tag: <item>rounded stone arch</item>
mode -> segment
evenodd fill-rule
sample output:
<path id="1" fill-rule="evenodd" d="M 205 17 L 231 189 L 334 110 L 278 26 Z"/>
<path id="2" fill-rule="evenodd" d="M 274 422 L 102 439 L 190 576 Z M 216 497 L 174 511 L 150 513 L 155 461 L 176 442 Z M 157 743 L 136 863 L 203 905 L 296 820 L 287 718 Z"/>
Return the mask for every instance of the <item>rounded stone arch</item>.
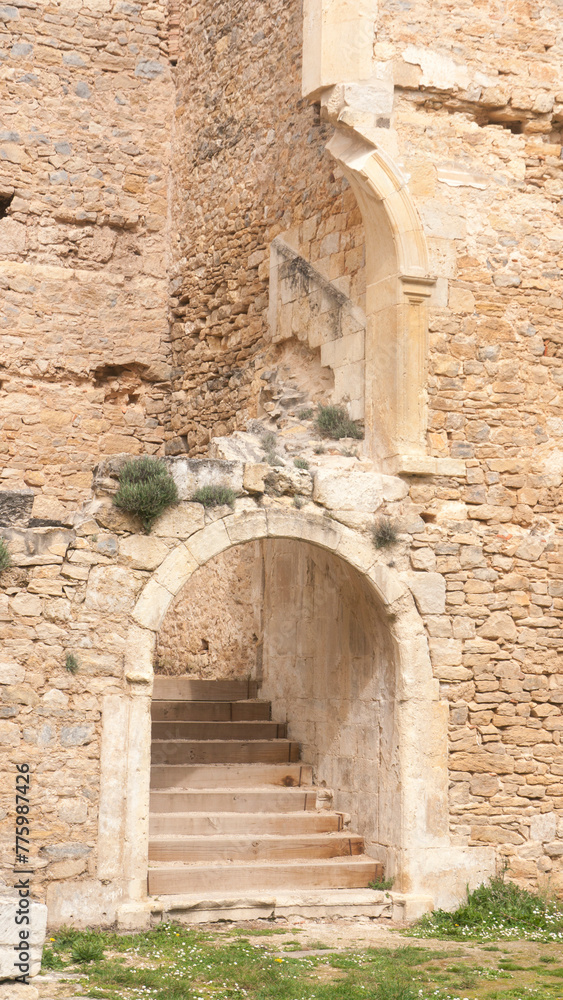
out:
<path id="1" fill-rule="evenodd" d="M 385 565 L 367 540 L 357 532 L 323 516 L 270 509 L 233 513 L 193 534 L 171 551 L 145 586 L 135 606 L 128 635 L 125 674 L 131 696 L 146 703 L 145 709 L 136 713 L 134 772 L 126 784 L 133 790 L 125 822 L 132 853 L 130 863 L 132 897 L 142 898 L 144 881 L 138 872 L 146 871 L 148 852 L 148 817 L 150 742 L 150 702 L 156 634 L 171 602 L 200 566 L 230 547 L 262 539 L 294 539 L 325 549 L 357 570 L 373 597 L 393 642 L 395 676 L 395 730 L 397 735 L 396 770 L 392 797 L 394 842 L 389 857 L 396 878 L 395 888 L 418 899 L 423 909 L 433 905 L 453 905 L 462 897 L 466 882 L 476 884 L 488 870 L 489 853 L 474 849 L 451 847 L 448 832 L 447 705 L 439 700 L 439 684 L 433 677 L 425 630 L 411 594 L 397 571 Z"/>
<path id="2" fill-rule="evenodd" d="M 419 466 L 426 455 L 427 408 L 426 389 L 428 342 L 427 304 L 436 280 L 428 274 L 428 253 L 423 227 L 408 189 L 407 181 L 389 155 L 350 129 L 337 129 L 327 148 L 339 164 L 353 190 L 362 215 L 366 237 L 366 301 L 365 402 L 366 446 L 369 453 L 386 471 L 434 471 Z"/>

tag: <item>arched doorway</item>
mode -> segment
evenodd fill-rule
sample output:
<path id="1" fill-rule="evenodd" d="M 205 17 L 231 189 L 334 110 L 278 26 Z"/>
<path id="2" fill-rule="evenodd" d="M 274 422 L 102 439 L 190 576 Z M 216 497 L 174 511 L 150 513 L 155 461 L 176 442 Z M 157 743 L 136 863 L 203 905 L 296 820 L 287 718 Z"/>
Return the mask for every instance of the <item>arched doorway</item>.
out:
<path id="1" fill-rule="evenodd" d="M 255 540 L 304 546 L 298 558 L 305 565 L 313 548 L 329 553 L 344 581 L 351 573 L 364 593 L 365 606 L 376 610 L 384 648 L 393 654 L 384 671 L 387 678 L 379 699 L 390 717 L 385 726 L 389 746 L 378 784 L 378 813 L 381 835 L 367 835 L 374 851 L 378 844 L 396 878 L 396 888 L 424 905 L 454 905 L 463 895 L 466 884 L 477 884 L 491 871 L 491 851 L 451 846 L 448 830 L 447 782 L 447 705 L 439 700 L 438 682 L 433 678 L 424 628 L 410 593 L 397 572 L 386 565 L 364 536 L 326 517 L 279 509 L 253 510 L 227 515 L 193 534 L 172 551 L 146 585 L 136 605 L 128 638 L 126 677 L 132 698 L 128 724 L 132 746 L 125 776 L 124 826 L 129 847 L 125 871 L 128 899 L 122 906 L 130 913 L 147 910 L 146 891 L 150 749 L 150 696 L 156 635 L 172 601 L 200 567 L 224 550 Z M 327 766 L 329 755 L 319 748 L 319 769 Z M 282 698 L 284 681 L 274 697 Z M 265 689 L 274 682 L 264 676 Z"/>

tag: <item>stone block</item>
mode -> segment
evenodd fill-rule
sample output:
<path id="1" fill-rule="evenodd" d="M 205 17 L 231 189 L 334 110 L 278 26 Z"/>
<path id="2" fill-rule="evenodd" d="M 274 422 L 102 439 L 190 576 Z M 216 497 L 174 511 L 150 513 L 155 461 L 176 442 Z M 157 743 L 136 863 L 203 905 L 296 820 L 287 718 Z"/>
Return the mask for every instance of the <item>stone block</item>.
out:
<path id="1" fill-rule="evenodd" d="M 34 976 L 39 973 L 46 931 L 47 917 L 47 906 L 34 901 L 29 901 L 29 906 L 25 905 L 29 898 L 19 895 L 12 898 L 0 898 L 0 980 L 13 979 L 23 974 Z M 15 945 L 28 945 L 27 951 L 20 947 L 18 952 L 14 951 Z M 21 923 L 23 913 L 29 916 L 29 923 Z M 6 995 L 4 988 L 7 984 L 0 988 L 3 1000 Z M 14 961 L 20 963 L 22 968 L 16 968 Z M 21 938 L 22 931 L 30 936 Z M 29 969 L 23 968 L 28 963 Z"/>
<path id="2" fill-rule="evenodd" d="M 407 589 L 399 574 L 382 564 L 378 563 L 369 569 L 367 574 L 369 578 L 373 580 L 384 604 L 388 605 L 401 598 L 407 593 Z"/>
<path id="3" fill-rule="evenodd" d="M 140 583 L 126 567 L 106 565 L 93 566 L 89 575 L 84 604 L 87 609 L 103 613 L 118 614 L 130 611 L 133 607 Z"/>
<path id="4" fill-rule="evenodd" d="M 170 461 L 170 471 L 178 488 L 180 500 L 189 500 L 198 489 L 205 486 L 221 486 L 230 488 L 237 494 L 241 492 L 243 485 L 243 463 L 239 461 L 229 461 L 214 459 L 191 459 L 181 458 Z"/>
<path id="5" fill-rule="evenodd" d="M 125 650 L 125 678 L 131 683 L 151 683 L 153 676 L 153 658 L 155 642 L 154 631 L 133 625 L 128 628 Z"/>
<path id="6" fill-rule="evenodd" d="M 508 613 L 500 612 L 493 612 L 481 627 L 477 629 L 477 633 L 481 638 L 493 640 L 503 639 L 508 640 L 515 640 L 519 634 L 513 619 Z"/>
<path id="7" fill-rule="evenodd" d="M 271 472 L 271 467 L 265 463 L 246 463 L 244 467 L 243 482 L 243 488 L 249 493 L 256 493 L 260 494 L 264 492 L 265 486 L 265 478 Z"/>
<path id="8" fill-rule="evenodd" d="M 147 570 L 154 570 L 160 565 L 168 552 L 168 548 L 159 538 L 145 535 L 133 535 L 121 539 L 119 546 L 119 556 L 121 561 L 134 569 Z"/>
<path id="9" fill-rule="evenodd" d="M 400 479 L 375 473 L 350 471 L 346 470 L 336 472 L 326 469 L 319 469 L 314 477 L 313 499 L 324 506 L 336 510 L 349 510 L 359 512 L 373 512 L 380 507 L 384 499 L 402 499 L 408 492 L 408 487 Z"/>
<path id="10" fill-rule="evenodd" d="M 172 593 L 159 584 L 155 579 L 151 579 L 145 587 L 138 600 L 132 613 L 132 617 L 141 625 L 148 629 L 157 630 L 171 601 Z"/>
<path id="11" fill-rule="evenodd" d="M 179 503 L 162 514 L 153 525 L 151 535 L 159 537 L 174 537 L 184 539 L 203 528 L 205 523 L 205 514 L 200 504 L 184 503 Z"/>
<path id="12" fill-rule="evenodd" d="M 453 639 L 429 638 L 429 644 L 430 652 L 433 664 L 437 667 L 450 666 L 461 666 L 462 660 L 462 644 L 461 640 Z"/>
<path id="13" fill-rule="evenodd" d="M 270 468 L 265 479 L 265 491 L 269 494 L 275 496 L 287 495 L 291 496 L 298 495 L 310 497 L 313 491 L 313 480 L 310 472 L 293 467 Z"/>
<path id="14" fill-rule="evenodd" d="M 207 560 L 230 546 L 230 540 L 223 521 L 219 520 L 209 525 L 201 531 L 190 537 L 186 546 L 188 550 L 199 564 L 204 564 Z"/>
<path id="15" fill-rule="evenodd" d="M 15 723 L 3 721 L 0 721 L 0 745 L 9 746 L 18 746 L 21 739 L 20 727 Z"/>
<path id="16" fill-rule="evenodd" d="M 289 510 L 268 510 L 267 514 L 268 530 L 268 535 L 272 537 L 299 538 L 313 543 L 333 551 L 337 546 L 341 537 L 342 527 L 331 519 L 316 515 L 311 515 Z"/>
<path id="17" fill-rule="evenodd" d="M 434 551 L 430 548 L 424 547 L 422 548 L 411 550 L 410 559 L 412 568 L 417 571 L 432 572 L 435 570 L 436 564 L 436 557 Z"/>
<path id="18" fill-rule="evenodd" d="M 96 880 L 81 880 L 74 882 L 56 882 L 48 886 L 46 899 L 49 916 L 49 926 L 55 929 L 64 925 L 70 925 L 77 928 L 100 927 L 108 927 L 116 922 L 117 908 L 122 896 L 121 885 L 114 883 L 108 885 Z"/>
<path id="19" fill-rule="evenodd" d="M 233 544 L 249 541 L 267 536 L 267 519 L 265 511 L 255 510 L 253 511 L 247 511 L 235 516 L 227 518 L 224 523 L 230 539 Z"/>
<path id="20" fill-rule="evenodd" d="M 88 745 L 95 737 L 95 727 L 92 723 L 74 726 L 64 726 L 61 728 L 60 739 L 61 745 L 67 747 Z"/>
<path id="21" fill-rule="evenodd" d="M 489 797 L 497 793 L 500 787 L 499 778 L 495 775 L 480 774 L 472 776 L 470 783 L 470 790 L 472 795 Z"/>
<path id="22" fill-rule="evenodd" d="M 87 801 L 82 798 L 73 797 L 71 798 L 63 799 L 57 810 L 58 816 L 61 821 L 65 823 L 72 824 L 76 823 L 81 824 L 87 820 L 88 814 L 88 808 Z"/>
<path id="23" fill-rule="evenodd" d="M 557 822 L 557 818 L 554 812 L 549 812 L 533 816 L 530 823 L 530 839 L 544 843 L 553 840 L 556 834 Z M 561 852 L 563 855 L 563 843 Z"/>
<path id="24" fill-rule="evenodd" d="M 35 495 L 33 490 L 13 490 L 15 491 L 2 490 L 0 493 L 0 526 L 27 526 L 32 513 L 33 504 Z"/>
<path id="25" fill-rule="evenodd" d="M 176 594 L 199 565 L 185 544 L 181 543 L 174 548 L 160 566 L 155 575 L 154 580 L 174 595 Z"/>
<path id="26" fill-rule="evenodd" d="M 409 572 L 403 575 L 414 597 L 417 607 L 421 614 L 441 615 L 445 612 L 446 592 L 446 583 L 444 578 L 441 574 L 433 572 Z"/>
<path id="27" fill-rule="evenodd" d="M 35 595 L 24 593 L 20 593 L 13 597 L 10 602 L 12 610 L 15 614 L 27 617 L 41 617 L 42 604 L 41 599 Z"/>
<path id="28" fill-rule="evenodd" d="M 12 660 L 4 658 L 0 660 L 0 684 L 7 685 L 19 684 L 23 681 L 25 674 L 25 668 L 19 664 Z"/>

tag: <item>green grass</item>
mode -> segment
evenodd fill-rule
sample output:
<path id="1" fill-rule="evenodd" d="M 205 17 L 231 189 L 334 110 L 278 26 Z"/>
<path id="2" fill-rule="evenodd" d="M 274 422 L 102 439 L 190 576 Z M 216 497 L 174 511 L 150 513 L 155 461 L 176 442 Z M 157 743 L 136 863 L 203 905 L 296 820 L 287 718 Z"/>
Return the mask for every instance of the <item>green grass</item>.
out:
<path id="1" fill-rule="evenodd" d="M 373 890 L 378 891 L 387 891 L 391 889 L 394 882 L 394 878 L 387 878 L 389 879 L 374 880 L 368 883 L 368 887 Z"/>
<path id="2" fill-rule="evenodd" d="M 485 940 L 507 938 L 521 938 L 540 941 L 563 941 L 563 903 L 551 900 L 544 896 L 519 887 L 502 876 L 497 876 L 468 894 L 467 902 L 453 912 L 438 910 L 424 916 L 410 932 L 413 936 L 440 938 Z"/>
<path id="3" fill-rule="evenodd" d="M 44 969 L 66 969 L 75 980 L 79 976 L 82 996 L 107 1000 L 466 1000 L 561 1000 L 561 969 L 525 965 L 523 961 L 513 961 L 514 971 L 497 967 L 497 955 L 485 958 L 483 949 L 469 941 L 462 946 L 445 944 L 439 950 L 427 945 L 409 943 L 391 947 L 351 948 L 336 951 L 328 950 L 325 942 L 311 938 L 300 927 L 215 928 L 211 931 L 189 930 L 180 925 L 163 924 L 151 931 L 127 935 L 62 928 L 50 941 L 44 955 Z M 554 945 L 532 944 L 535 964 Z M 521 958 L 512 946 L 512 960 Z M 297 933 L 303 934 L 299 941 L 294 940 Z M 502 957 L 498 965 L 509 964 Z M 291 950 L 299 950 L 299 956 L 292 955 Z"/>
<path id="4" fill-rule="evenodd" d="M 294 466 L 299 469 L 305 470 L 309 469 L 309 462 L 303 458 L 297 457 L 294 460 Z"/>
<path id="5" fill-rule="evenodd" d="M 200 488 L 193 493 L 190 501 L 199 503 L 207 508 L 226 505 L 233 507 L 236 499 L 236 495 L 234 491 L 228 487 L 215 485 L 208 485 Z"/>
<path id="6" fill-rule="evenodd" d="M 323 437 L 335 439 L 340 439 L 345 437 L 359 439 L 364 437 L 363 431 L 360 425 L 355 421 L 351 420 L 343 406 L 325 406 L 319 405 L 316 419 L 317 429 Z"/>
<path id="7" fill-rule="evenodd" d="M 113 498 L 114 505 L 123 510 L 139 517 L 145 532 L 149 533 L 155 520 L 169 507 L 178 501 L 178 490 L 165 462 L 161 460 L 145 456 L 126 462 L 119 475 L 119 488 Z"/>

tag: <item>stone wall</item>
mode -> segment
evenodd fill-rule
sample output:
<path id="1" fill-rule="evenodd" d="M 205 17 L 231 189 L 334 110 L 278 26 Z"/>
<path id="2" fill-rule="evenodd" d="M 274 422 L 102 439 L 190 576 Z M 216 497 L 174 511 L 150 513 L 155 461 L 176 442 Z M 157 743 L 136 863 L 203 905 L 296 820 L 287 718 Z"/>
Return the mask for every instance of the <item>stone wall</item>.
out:
<path id="1" fill-rule="evenodd" d="M 100 745 L 103 724 L 122 739 L 124 711 L 134 740 L 150 692 L 151 658 L 136 633 L 156 628 L 166 606 L 161 643 L 170 645 L 185 627 L 187 607 L 197 635 L 225 609 L 210 606 L 210 589 L 226 569 L 234 578 L 243 571 L 242 552 L 255 562 L 255 538 L 272 537 L 264 546 L 265 605 L 247 599 L 238 627 L 243 638 L 262 613 L 264 634 L 263 691 L 288 718 L 322 780 L 331 783 L 373 843 L 383 847 L 391 813 L 388 799 L 380 796 L 378 816 L 360 801 L 367 781 L 372 799 L 374 774 L 397 749 L 405 778 L 421 751 L 404 748 L 404 726 L 414 721 L 404 706 L 424 677 L 422 665 L 429 652 L 435 681 L 424 680 L 426 696 L 441 714 L 437 684 L 451 720 L 449 772 L 438 726 L 426 748 L 440 759 L 430 765 L 443 784 L 445 818 L 447 776 L 451 784 L 449 815 L 453 847 L 494 846 L 514 876 L 530 883 L 549 875 L 556 890 L 563 885 L 560 856 L 563 686 L 558 662 L 560 599 L 552 594 L 561 570 L 561 549 L 556 537 L 518 526 L 508 532 L 462 516 L 458 500 L 462 479 L 437 480 L 433 485 L 378 475 L 360 460 L 310 450 L 310 471 L 296 470 L 288 458 L 273 494 L 268 487 L 268 466 L 253 463 L 176 459 L 168 460 L 185 496 L 185 483 L 214 476 L 232 482 L 240 496 L 234 507 L 210 511 L 185 499 L 159 519 L 150 536 L 140 535 L 136 521 L 113 508 L 108 490 L 115 461 L 98 470 L 95 496 L 74 529 L 12 527 L 5 530 L 14 566 L 1 575 L 1 739 L 3 747 L 1 850 L 7 881 L 12 859 L 14 819 L 11 785 L 15 763 L 28 762 L 32 768 L 34 892 L 47 900 L 59 921 L 70 919 L 84 894 L 96 896 L 101 879 L 110 879 L 93 921 L 113 912 L 129 878 L 143 886 L 143 858 L 115 866 L 106 834 L 99 831 L 100 762 L 110 758 Z M 339 733 L 328 723 L 322 680 L 338 681 Z M 372 528 L 382 520 L 396 525 L 397 541 L 389 548 L 374 548 Z M 379 623 L 386 604 L 396 609 L 385 619 L 389 631 L 408 609 L 408 622 L 389 644 Z M 385 596 L 375 603 L 355 581 L 365 572 Z M 318 654 L 336 622 L 339 641 L 326 658 Z M 125 793 L 114 775 L 116 801 L 135 808 L 136 795 Z M 200 674 L 219 674 L 213 649 Z M 419 836 L 414 819 L 402 825 L 416 842 Z M 78 660 L 78 674 L 65 669 L 69 652 Z M 148 759 L 128 779 L 137 788 Z M 423 621 L 425 634 L 415 640 L 413 623 Z M 351 778 L 343 762 L 360 761 Z M 334 556 L 309 547 L 317 541 Z M 394 662 L 395 694 L 388 668 Z M 377 837 L 367 828 L 377 821 Z"/>
<path id="2" fill-rule="evenodd" d="M 188 591 L 181 591 L 168 612 L 160 630 L 156 650 L 155 669 L 156 673 L 173 674 L 186 673 L 208 678 L 241 677 L 255 676 L 262 651 L 262 561 L 257 543 L 233 548 L 221 554 L 194 574 Z"/>
<path id="3" fill-rule="evenodd" d="M 36 490 L 35 517 L 66 521 L 89 492 L 91 469 L 101 453 L 158 451 L 164 439 L 163 418 L 171 373 L 168 344 L 167 209 L 169 142 L 172 90 L 167 57 L 166 4 L 147 0 L 134 4 L 95 0 L 86 6 L 63 0 L 49 4 L 19 3 L 3 8 L 0 32 L 2 53 L 3 125 L 0 135 L 0 281 L 3 293 L 0 320 L 1 377 L 0 404 L 2 479 L 4 487 Z"/>
<path id="4" fill-rule="evenodd" d="M 392 802 L 398 803 L 397 792 L 396 672 L 393 645 L 377 606 L 360 575 L 344 562 L 315 546 L 289 540 L 269 540 L 264 543 L 264 648 L 261 693 L 272 701 L 272 717 L 288 723 L 289 736 L 301 743 L 303 760 L 313 764 L 316 781 L 334 791 L 334 807 L 350 815 L 353 829 L 365 836 L 367 853 L 380 853 L 395 842 L 401 811 L 392 809 Z"/>
<path id="5" fill-rule="evenodd" d="M 172 332 L 175 362 L 184 374 L 173 383 L 171 426 L 175 436 L 167 450 L 203 453 L 211 436 L 227 434 L 250 419 L 276 408 L 262 375 L 270 382 L 280 361 L 280 349 L 272 346 L 268 318 L 271 242 L 281 234 L 302 262 L 360 308 L 365 305 L 364 240 L 361 219 L 354 197 L 324 146 L 333 130 L 319 119 L 319 110 L 301 99 L 301 11 L 298 3 L 256 4 L 247 0 L 243 3 L 223 3 L 219 12 L 198 1 L 184 11 L 177 74 L 177 102 L 173 164 L 174 186 L 172 213 L 178 237 L 172 275 Z M 307 342 L 307 315 L 295 315 L 278 339 Z M 320 391 L 313 383 L 306 386 L 313 401 L 332 399 L 331 383 Z M 285 383 L 292 388 L 301 368 L 295 363 Z"/>

